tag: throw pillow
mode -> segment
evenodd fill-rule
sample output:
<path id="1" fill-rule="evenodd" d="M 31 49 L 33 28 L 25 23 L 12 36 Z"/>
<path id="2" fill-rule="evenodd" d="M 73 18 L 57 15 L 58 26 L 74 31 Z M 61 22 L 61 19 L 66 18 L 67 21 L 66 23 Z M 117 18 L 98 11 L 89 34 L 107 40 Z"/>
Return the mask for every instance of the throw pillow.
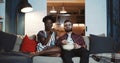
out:
<path id="1" fill-rule="evenodd" d="M 18 52 L 19 52 L 20 48 L 20 47 L 22 43 L 23 38 L 21 38 L 22 36 L 21 35 L 17 35 L 16 41 L 14 46 L 13 51 Z"/>
<path id="2" fill-rule="evenodd" d="M 17 36 L 14 34 L 8 33 L 1 31 L 0 32 L 0 51 L 8 52 L 12 51 L 12 50 L 14 46 L 14 42 L 15 44 L 16 38 Z"/>
<path id="3" fill-rule="evenodd" d="M 93 53 L 111 53 L 115 52 L 114 49 L 114 44 L 115 46 L 114 42 L 115 43 L 113 39 L 110 37 L 102 37 L 90 34 L 90 52 Z"/>
<path id="4" fill-rule="evenodd" d="M 25 52 L 35 52 L 36 50 L 36 48 L 37 42 L 28 38 L 27 34 L 23 39 L 21 46 L 21 47 L 20 51 Z"/>
<path id="5" fill-rule="evenodd" d="M 90 39 L 89 41 L 89 36 L 83 36 L 85 43 L 87 46 L 87 50 L 89 50 L 89 45 Z M 105 34 L 103 33 L 96 35 L 100 37 L 105 37 Z"/>

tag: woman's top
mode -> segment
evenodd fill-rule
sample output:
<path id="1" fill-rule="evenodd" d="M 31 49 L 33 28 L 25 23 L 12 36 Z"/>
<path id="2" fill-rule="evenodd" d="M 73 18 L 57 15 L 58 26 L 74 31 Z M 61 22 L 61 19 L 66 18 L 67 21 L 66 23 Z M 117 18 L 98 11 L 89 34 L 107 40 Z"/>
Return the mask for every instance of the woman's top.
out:
<path id="1" fill-rule="evenodd" d="M 54 46 L 55 44 L 55 32 L 52 32 L 52 33 L 49 40 L 48 40 L 47 44 L 43 45 L 41 41 L 40 43 L 40 40 L 38 39 L 37 50 L 37 52 L 39 52 L 43 50 L 49 46 L 50 47 Z M 39 38 L 39 36 L 46 38 L 47 38 L 48 35 L 47 35 L 46 31 L 40 31 L 37 35 L 38 37 Z"/>

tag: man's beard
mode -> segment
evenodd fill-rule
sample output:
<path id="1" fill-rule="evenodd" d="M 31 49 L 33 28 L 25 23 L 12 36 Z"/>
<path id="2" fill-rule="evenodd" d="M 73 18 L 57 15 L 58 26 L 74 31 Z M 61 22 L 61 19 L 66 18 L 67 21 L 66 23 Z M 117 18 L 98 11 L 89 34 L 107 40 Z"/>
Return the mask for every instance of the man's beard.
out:
<path id="1" fill-rule="evenodd" d="M 66 32 L 71 32 L 73 30 L 71 29 L 65 29 Z"/>

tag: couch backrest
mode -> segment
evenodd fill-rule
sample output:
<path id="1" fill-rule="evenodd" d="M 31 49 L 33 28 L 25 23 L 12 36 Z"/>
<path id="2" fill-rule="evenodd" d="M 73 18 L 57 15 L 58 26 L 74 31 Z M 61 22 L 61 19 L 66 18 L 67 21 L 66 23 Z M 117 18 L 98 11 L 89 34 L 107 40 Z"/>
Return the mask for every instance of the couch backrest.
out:
<path id="1" fill-rule="evenodd" d="M 21 43 L 22 45 L 22 40 L 24 37 L 25 36 L 17 35 L 16 41 L 14 46 L 13 51 L 14 51 L 18 52 L 20 49 Z M 89 37 L 87 36 L 83 36 L 85 42 L 87 46 L 88 51 L 89 49 Z M 31 39 L 32 39 L 36 36 L 34 35 L 28 37 Z"/>
<path id="2" fill-rule="evenodd" d="M 17 36 L 16 41 L 14 46 L 13 51 L 19 51 L 22 41 L 22 39 L 23 39 L 25 35 L 24 36 L 18 35 Z M 87 48 L 89 51 L 89 44 L 90 46 L 89 42 L 90 44 L 89 36 L 83 36 L 86 46 L 87 44 Z M 36 35 L 29 36 L 30 39 L 34 39 L 35 36 L 36 38 Z M 100 36 L 105 37 L 105 34 L 103 33 L 96 36 Z M 37 39 L 36 40 L 37 42 Z"/>

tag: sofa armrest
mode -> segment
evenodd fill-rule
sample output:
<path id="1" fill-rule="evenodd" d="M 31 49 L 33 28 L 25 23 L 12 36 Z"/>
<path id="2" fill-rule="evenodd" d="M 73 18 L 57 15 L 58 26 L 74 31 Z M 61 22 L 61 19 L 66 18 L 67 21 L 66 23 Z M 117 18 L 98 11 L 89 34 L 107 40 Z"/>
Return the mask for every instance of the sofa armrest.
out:
<path id="1" fill-rule="evenodd" d="M 89 41 L 90 43 L 89 38 L 88 36 L 83 36 L 83 38 L 87 47 L 87 50 L 89 50 Z"/>

